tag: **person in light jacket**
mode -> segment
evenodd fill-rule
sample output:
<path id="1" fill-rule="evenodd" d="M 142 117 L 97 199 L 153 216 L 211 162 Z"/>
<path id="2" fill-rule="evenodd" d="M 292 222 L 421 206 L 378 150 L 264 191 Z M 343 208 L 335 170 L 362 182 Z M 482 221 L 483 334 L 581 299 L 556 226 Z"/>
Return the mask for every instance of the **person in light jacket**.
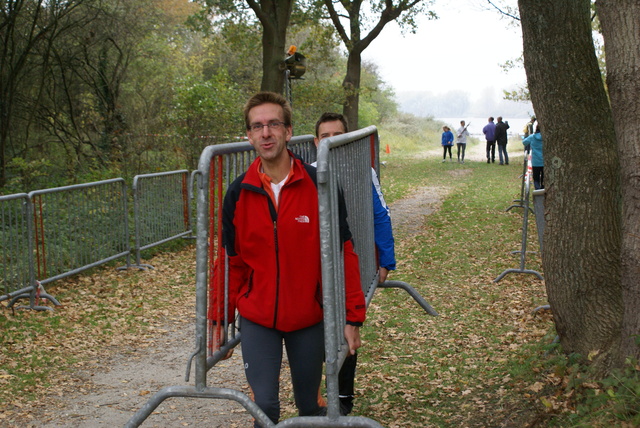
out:
<path id="1" fill-rule="evenodd" d="M 536 190 L 544 188 L 544 166 L 543 143 L 540 126 L 538 123 L 534 133 L 523 140 L 523 145 L 526 147 L 530 147 L 532 159 L 532 168 L 534 187 Z"/>
<path id="2" fill-rule="evenodd" d="M 470 135 L 464 120 L 460 121 L 460 127 L 456 130 L 457 138 L 456 142 L 457 148 L 457 155 L 459 163 L 464 163 L 465 153 L 466 148 L 467 138 Z"/>

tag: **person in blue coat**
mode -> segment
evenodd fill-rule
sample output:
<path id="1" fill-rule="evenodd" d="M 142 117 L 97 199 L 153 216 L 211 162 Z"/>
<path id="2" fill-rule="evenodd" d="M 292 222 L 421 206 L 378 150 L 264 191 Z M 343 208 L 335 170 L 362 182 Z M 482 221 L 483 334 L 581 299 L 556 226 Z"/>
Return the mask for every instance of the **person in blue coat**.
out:
<path id="1" fill-rule="evenodd" d="M 493 117 L 488 117 L 488 123 L 484 127 L 482 131 L 485 136 L 486 142 L 486 151 L 487 163 L 495 162 L 495 150 L 496 142 L 495 135 L 496 127 Z"/>
<path id="2" fill-rule="evenodd" d="M 389 271 L 396 269 L 396 264 L 394 242 L 390 212 L 383 195 L 376 171 L 372 167 L 372 192 L 374 223 L 374 239 L 378 256 L 378 263 L 379 283 L 385 282 Z M 354 388 L 357 359 L 357 353 L 347 355 L 339 374 L 339 390 L 341 414 L 346 415 L 352 411 L 355 392 Z M 322 139 L 340 135 L 348 132 L 348 124 L 346 119 L 342 114 L 329 112 L 322 115 L 316 124 L 314 142 L 317 146 Z"/>
<path id="3" fill-rule="evenodd" d="M 532 167 L 534 186 L 536 190 L 544 188 L 544 169 L 543 146 L 543 142 L 541 134 L 540 126 L 539 123 L 536 127 L 535 132 L 524 139 L 522 144 L 526 147 L 530 147 L 532 159 Z"/>
<path id="4" fill-rule="evenodd" d="M 452 161 L 452 149 L 454 138 L 453 134 L 448 126 L 443 126 L 442 140 L 441 143 L 443 147 L 443 158 L 442 162 L 445 162 L 447 153 L 448 151 L 450 161 Z"/>

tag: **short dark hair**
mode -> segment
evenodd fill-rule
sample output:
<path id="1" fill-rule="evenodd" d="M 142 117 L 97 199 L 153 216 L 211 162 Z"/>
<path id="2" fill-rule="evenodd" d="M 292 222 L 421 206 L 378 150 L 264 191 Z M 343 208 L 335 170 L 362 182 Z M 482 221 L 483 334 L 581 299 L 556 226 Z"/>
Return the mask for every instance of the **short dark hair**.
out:
<path id="1" fill-rule="evenodd" d="M 343 125 L 345 132 L 348 132 L 348 123 L 346 118 L 342 114 L 330 112 L 324 112 L 321 116 L 316 123 L 315 128 L 315 136 L 318 137 L 319 132 L 319 128 L 322 123 L 336 121 L 340 121 Z"/>
<path id="2" fill-rule="evenodd" d="M 259 92 L 250 98 L 245 105 L 243 110 L 246 129 L 249 129 L 251 124 L 249 122 L 249 113 L 252 108 L 265 104 L 275 104 L 281 106 L 283 110 L 283 117 L 285 126 L 291 126 L 292 122 L 292 110 L 289 103 L 282 95 L 272 92 Z"/>

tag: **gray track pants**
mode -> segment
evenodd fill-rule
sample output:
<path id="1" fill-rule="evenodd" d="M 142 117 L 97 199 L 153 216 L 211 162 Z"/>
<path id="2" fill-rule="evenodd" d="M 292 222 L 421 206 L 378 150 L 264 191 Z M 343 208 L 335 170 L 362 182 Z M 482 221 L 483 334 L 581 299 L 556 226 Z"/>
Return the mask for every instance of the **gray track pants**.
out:
<path id="1" fill-rule="evenodd" d="M 254 400 L 274 423 L 278 422 L 280 414 L 279 389 L 279 382 L 282 359 L 283 341 L 285 345 L 290 368 L 295 400 L 300 416 L 309 416 L 318 414 L 321 410 L 317 402 L 318 390 L 321 382 L 324 357 L 324 328 L 322 322 L 307 328 L 291 332 L 284 332 L 264 327 L 241 317 L 240 326 L 242 340 L 241 343 L 246 377 L 254 394 Z"/>

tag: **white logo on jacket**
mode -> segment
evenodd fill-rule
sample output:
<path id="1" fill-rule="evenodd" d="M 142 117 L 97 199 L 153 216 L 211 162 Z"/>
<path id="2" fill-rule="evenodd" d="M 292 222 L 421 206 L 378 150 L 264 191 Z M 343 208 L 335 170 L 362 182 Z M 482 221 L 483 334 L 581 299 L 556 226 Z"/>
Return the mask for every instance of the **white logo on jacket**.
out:
<path id="1" fill-rule="evenodd" d="M 301 215 L 297 217 L 296 216 L 295 220 L 300 223 L 310 223 L 310 220 L 308 216 L 304 215 Z"/>

